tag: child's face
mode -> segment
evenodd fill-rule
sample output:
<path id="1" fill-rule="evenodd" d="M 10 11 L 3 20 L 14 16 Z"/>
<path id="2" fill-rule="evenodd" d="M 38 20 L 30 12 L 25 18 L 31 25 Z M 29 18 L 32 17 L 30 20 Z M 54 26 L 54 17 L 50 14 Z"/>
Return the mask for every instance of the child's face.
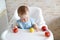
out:
<path id="1" fill-rule="evenodd" d="M 27 22 L 29 17 L 28 12 L 27 13 L 23 15 L 19 15 L 20 18 L 22 22 Z"/>

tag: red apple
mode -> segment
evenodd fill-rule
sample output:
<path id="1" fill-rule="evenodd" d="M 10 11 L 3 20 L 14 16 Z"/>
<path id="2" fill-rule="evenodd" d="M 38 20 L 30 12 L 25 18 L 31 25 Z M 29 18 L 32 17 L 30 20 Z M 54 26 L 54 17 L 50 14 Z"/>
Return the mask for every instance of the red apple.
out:
<path id="1" fill-rule="evenodd" d="M 46 26 L 42 26 L 42 31 L 46 31 L 47 30 Z"/>
<path id="2" fill-rule="evenodd" d="M 12 32 L 17 33 L 18 31 L 18 29 L 16 28 L 12 30 L 14 31 Z"/>
<path id="3" fill-rule="evenodd" d="M 16 27 L 14 27 L 13 30 L 14 33 L 17 33 L 18 32 L 18 28 Z"/>
<path id="4" fill-rule="evenodd" d="M 45 36 L 48 37 L 50 36 L 50 32 L 45 32 Z"/>

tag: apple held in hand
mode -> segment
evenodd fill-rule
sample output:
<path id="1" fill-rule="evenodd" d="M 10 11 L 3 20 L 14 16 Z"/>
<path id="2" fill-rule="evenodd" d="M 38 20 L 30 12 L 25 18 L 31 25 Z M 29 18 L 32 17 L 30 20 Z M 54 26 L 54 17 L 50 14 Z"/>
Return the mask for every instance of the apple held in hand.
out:
<path id="1" fill-rule="evenodd" d="M 13 29 L 13 32 L 16 33 L 18 32 L 18 29 L 16 25 Z"/>
<path id="2" fill-rule="evenodd" d="M 42 26 L 41 30 L 42 28 L 42 31 L 46 31 L 47 30 L 46 26 Z"/>
<path id="3" fill-rule="evenodd" d="M 48 32 L 45 32 L 45 36 L 48 37 L 50 36 L 50 32 L 46 31 Z"/>

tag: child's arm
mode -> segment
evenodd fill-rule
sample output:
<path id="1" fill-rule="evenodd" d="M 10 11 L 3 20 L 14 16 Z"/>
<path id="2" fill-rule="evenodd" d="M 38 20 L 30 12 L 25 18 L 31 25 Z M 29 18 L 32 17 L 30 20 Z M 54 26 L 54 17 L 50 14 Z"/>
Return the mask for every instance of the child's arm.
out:
<path id="1" fill-rule="evenodd" d="M 33 28 L 37 31 L 39 31 L 39 29 L 37 25 L 38 24 L 36 24 L 34 19 L 31 19 L 31 23 Z"/>
<path id="2" fill-rule="evenodd" d="M 38 24 L 33 24 L 33 28 L 37 31 L 39 31 L 39 29 L 37 25 Z"/>

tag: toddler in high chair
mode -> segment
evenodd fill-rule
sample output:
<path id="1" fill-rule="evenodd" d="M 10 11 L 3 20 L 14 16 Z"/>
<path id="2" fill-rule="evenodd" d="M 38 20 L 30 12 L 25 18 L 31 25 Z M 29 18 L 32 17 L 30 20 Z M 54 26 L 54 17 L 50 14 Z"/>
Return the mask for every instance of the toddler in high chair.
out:
<path id="1" fill-rule="evenodd" d="M 18 28 L 25 29 L 29 29 L 33 27 L 37 32 L 39 30 L 37 25 L 34 20 L 34 19 L 29 17 L 29 8 L 26 6 L 20 6 L 17 11 L 18 12 L 18 16 L 21 18 L 18 20 L 17 21 Z"/>

